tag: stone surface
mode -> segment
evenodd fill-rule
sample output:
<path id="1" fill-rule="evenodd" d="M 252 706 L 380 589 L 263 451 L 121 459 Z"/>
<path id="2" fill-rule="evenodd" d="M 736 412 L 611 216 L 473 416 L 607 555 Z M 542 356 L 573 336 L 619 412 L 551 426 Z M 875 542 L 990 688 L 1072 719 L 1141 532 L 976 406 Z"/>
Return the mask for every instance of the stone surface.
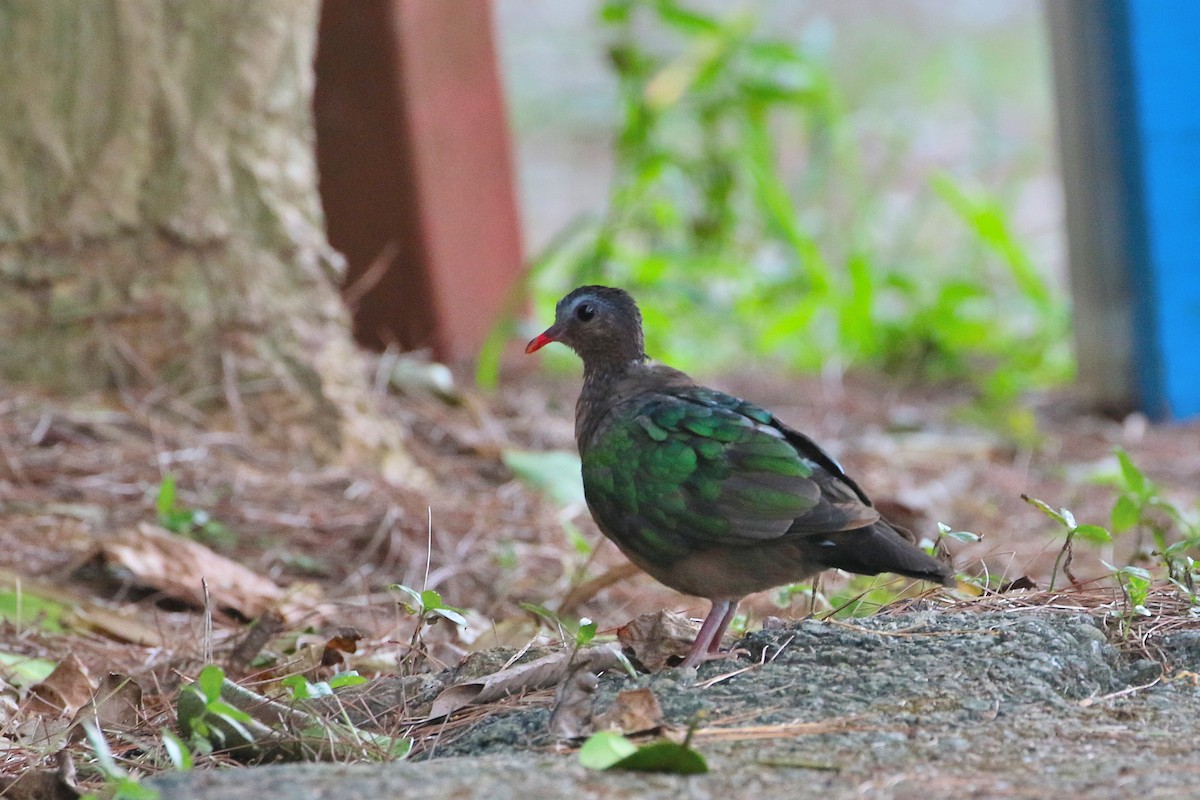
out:
<path id="1" fill-rule="evenodd" d="M 1163 674 L 1158 664 L 1121 655 L 1092 618 L 1028 610 L 1015 613 L 912 613 L 839 623 L 807 621 L 793 628 L 755 632 L 742 642 L 751 658 L 706 663 L 696 676 L 673 669 L 651 676 L 604 676 L 596 700 L 601 712 L 620 689 L 649 685 L 659 697 L 669 724 L 683 728 L 693 719 L 709 729 L 824 722 L 826 732 L 763 738 L 698 736 L 695 745 L 709 759 L 711 773 L 699 776 L 598 773 L 581 768 L 573 752 L 556 753 L 546 729 L 547 708 L 529 708 L 491 717 L 452 740 L 439 741 L 432 760 L 359 766 L 289 765 L 162 776 L 150 782 L 166 800 L 253 797 L 257 800 L 401 796 L 408 798 L 613 797 L 671 798 L 819 796 L 823 798 L 875 797 L 918 798 L 1087 796 L 1092 797 L 1185 797 L 1200 777 L 1192 746 L 1200 729 L 1200 690 L 1184 672 L 1197 650 L 1196 636 L 1173 633 L 1164 649 L 1169 669 L 1157 686 L 1134 690 Z M 704 682 L 763 660 L 768 662 L 703 688 Z"/>

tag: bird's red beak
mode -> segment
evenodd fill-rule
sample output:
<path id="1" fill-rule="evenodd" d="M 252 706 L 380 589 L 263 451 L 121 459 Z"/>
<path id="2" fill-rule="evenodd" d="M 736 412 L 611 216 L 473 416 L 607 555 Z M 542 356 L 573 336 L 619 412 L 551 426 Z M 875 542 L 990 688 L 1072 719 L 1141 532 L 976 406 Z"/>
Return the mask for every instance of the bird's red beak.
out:
<path id="1" fill-rule="evenodd" d="M 529 342 L 525 349 L 525 354 L 531 354 L 550 343 L 556 341 L 561 332 L 554 326 L 552 326 Z"/>

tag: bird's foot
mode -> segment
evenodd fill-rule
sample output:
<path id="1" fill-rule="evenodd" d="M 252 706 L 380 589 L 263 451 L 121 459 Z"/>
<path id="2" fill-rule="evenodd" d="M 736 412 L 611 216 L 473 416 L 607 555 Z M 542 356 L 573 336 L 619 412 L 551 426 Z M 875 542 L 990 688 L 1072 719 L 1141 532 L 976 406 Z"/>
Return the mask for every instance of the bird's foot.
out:
<path id="1" fill-rule="evenodd" d="M 716 651 L 709 651 L 691 652 L 678 667 L 685 669 L 692 667 L 697 667 L 702 663 L 715 660 L 735 660 L 742 656 L 749 656 L 750 654 L 748 650 L 744 648 L 733 648 L 726 651 L 714 650 Z"/>

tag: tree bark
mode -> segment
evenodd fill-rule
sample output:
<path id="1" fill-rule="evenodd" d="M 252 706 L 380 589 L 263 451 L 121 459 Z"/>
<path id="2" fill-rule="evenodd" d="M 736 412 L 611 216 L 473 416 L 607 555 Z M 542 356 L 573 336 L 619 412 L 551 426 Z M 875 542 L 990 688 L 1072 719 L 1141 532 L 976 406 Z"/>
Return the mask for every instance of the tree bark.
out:
<path id="1" fill-rule="evenodd" d="M 243 430 L 285 431 L 294 443 L 324 459 L 364 444 L 372 448 L 397 444 L 395 432 L 365 421 L 372 417 L 362 358 L 350 340 L 347 313 L 337 292 L 342 262 L 325 240 L 316 183 L 310 111 L 318 0 L 166 2 L 159 0 L 0 0 L 0 272 L 0 377 L 75 392 L 111 387 L 133 392 L 148 388 L 200 408 L 224 408 L 230 423 Z"/>

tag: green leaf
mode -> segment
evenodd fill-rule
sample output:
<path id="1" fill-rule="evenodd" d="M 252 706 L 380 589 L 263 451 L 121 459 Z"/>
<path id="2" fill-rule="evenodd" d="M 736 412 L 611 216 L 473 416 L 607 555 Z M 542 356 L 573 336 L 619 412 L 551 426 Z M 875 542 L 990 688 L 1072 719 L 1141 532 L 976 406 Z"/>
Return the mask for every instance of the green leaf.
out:
<path id="1" fill-rule="evenodd" d="M 302 675 L 289 675 L 280 680 L 280 685 L 290 690 L 293 700 L 304 700 L 317 696 L 315 686 Z"/>
<path id="2" fill-rule="evenodd" d="M 208 711 L 217 716 L 218 716 L 231 723 L 242 723 L 249 722 L 253 719 L 248 712 L 233 706 L 223 700 L 210 701 L 208 705 Z"/>
<path id="3" fill-rule="evenodd" d="M 1137 525 L 1140 520 L 1140 510 L 1136 502 L 1127 495 L 1121 495 L 1113 506 L 1111 517 L 1112 528 L 1115 533 L 1121 533 L 1130 529 Z"/>
<path id="4" fill-rule="evenodd" d="M 413 745 L 413 740 L 409 737 L 400 737 L 391 741 L 388 753 L 389 757 L 394 760 L 401 760 L 406 758 L 411 752 Z"/>
<path id="5" fill-rule="evenodd" d="M 1123 480 L 1128 489 L 1137 495 L 1144 495 L 1148 488 L 1148 482 L 1144 474 L 1139 470 L 1130 457 L 1124 450 L 1118 449 L 1115 453 L 1119 463 Z"/>
<path id="6" fill-rule="evenodd" d="M 597 630 L 597 623 L 585 617 L 580 619 L 580 624 L 575 637 L 577 646 L 582 647 L 590 643 L 595 637 Z"/>
<path id="7" fill-rule="evenodd" d="M 61 621 L 67 607 L 56 599 L 38 594 L 23 586 L 14 587 L 0 591 L 0 618 L 21 626 L 27 626 L 36 623 L 37 627 L 48 633 L 63 633 L 65 629 Z"/>
<path id="8" fill-rule="evenodd" d="M 328 684 L 333 689 L 359 685 L 367 683 L 368 679 L 354 671 L 339 673 L 329 679 Z"/>
<path id="9" fill-rule="evenodd" d="M 1088 524 L 1076 526 L 1072 531 L 1073 535 L 1084 540 L 1095 543 L 1106 543 L 1110 541 L 1112 537 L 1109 531 L 1100 526 Z"/>
<path id="10" fill-rule="evenodd" d="M 389 588 L 395 591 L 401 592 L 409 597 L 411 602 L 404 604 L 406 611 L 411 614 L 422 614 L 425 610 L 425 606 L 423 600 L 423 593 L 404 585 L 398 584 L 392 584 Z"/>
<path id="11" fill-rule="evenodd" d="M 216 665 L 210 664 L 202 668 L 195 682 L 202 696 L 210 703 L 218 701 L 221 695 L 221 687 L 225 677 L 223 669 Z"/>
<path id="12" fill-rule="evenodd" d="M 602 731 L 594 734 L 585 741 L 579 752 L 579 760 L 582 766 L 590 769 L 599 770 L 607 769 L 621 760 L 637 752 L 637 746 L 620 733 L 612 731 Z"/>
<path id="13" fill-rule="evenodd" d="M 502 462 L 521 480 L 544 494 L 559 506 L 581 505 L 585 503 L 582 483 L 580 459 L 577 454 L 567 451 L 554 451 L 540 452 L 512 449 L 502 452 Z"/>
<path id="14" fill-rule="evenodd" d="M 172 764 L 177 771 L 187 771 L 193 768 L 194 762 L 192 754 L 180 738 L 170 731 L 163 730 L 162 735 L 164 748 Z"/>
<path id="15" fill-rule="evenodd" d="M 17 687 L 29 687 L 46 679 L 58 665 L 54 662 L 45 659 L 33 658 L 26 655 L 0 651 L 0 665 L 3 669 L 5 678 Z"/>
<path id="16" fill-rule="evenodd" d="M 637 751 L 612 764 L 609 768 L 622 770 L 679 774 L 702 774 L 708 772 L 708 767 L 704 756 L 684 745 L 664 740 L 640 747 Z"/>
<path id="17" fill-rule="evenodd" d="M 456 625 L 463 626 L 467 626 L 467 619 L 460 610 L 449 607 L 439 607 L 431 610 L 430 613 L 446 619 Z"/>
<path id="18" fill-rule="evenodd" d="M 665 740 L 639 747 L 618 732 L 604 731 L 592 735 L 579 750 L 580 763 L 587 768 L 599 770 L 612 769 L 680 774 L 700 774 L 709 771 L 704 757 L 685 745 Z"/>
<path id="19" fill-rule="evenodd" d="M 1067 519 L 1060 513 L 1041 500 L 1025 495 L 1021 495 L 1022 499 L 1027 503 L 1036 508 L 1044 514 L 1065 527 L 1073 527 L 1073 523 L 1068 525 Z"/>
<path id="20" fill-rule="evenodd" d="M 162 479 L 159 488 L 156 499 L 156 509 L 160 522 L 168 518 L 172 511 L 174 511 L 176 502 L 176 479 L 172 473 L 166 473 Z"/>

